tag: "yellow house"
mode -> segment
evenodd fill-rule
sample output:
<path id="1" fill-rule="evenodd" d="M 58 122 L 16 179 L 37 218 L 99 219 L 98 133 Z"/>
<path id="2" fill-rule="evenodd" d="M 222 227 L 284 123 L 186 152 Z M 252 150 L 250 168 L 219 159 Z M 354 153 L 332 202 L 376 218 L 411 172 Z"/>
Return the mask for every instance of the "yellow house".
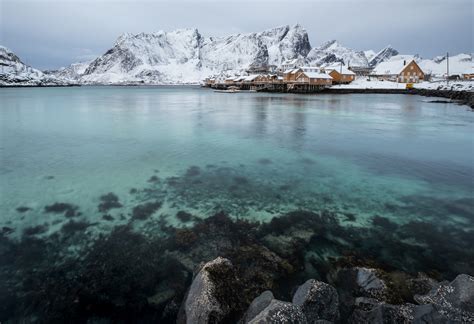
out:
<path id="1" fill-rule="evenodd" d="M 394 81 L 402 83 L 415 83 L 423 81 L 425 79 L 425 75 L 417 63 L 413 59 L 408 63 L 404 60 L 396 60 L 394 61 L 382 62 L 374 69 L 371 75 L 383 80 L 387 80 Z"/>
<path id="2" fill-rule="evenodd" d="M 333 79 L 333 83 L 336 84 L 348 84 L 355 80 L 356 75 L 355 73 L 344 66 L 338 66 L 335 65 L 327 67 L 324 68 L 325 72 L 329 74 Z"/>
<path id="3" fill-rule="evenodd" d="M 326 86 L 330 86 L 332 83 L 332 77 L 325 73 L 300 71 L 302 72 L 297 73 L 295 80 L 295 83 L 302 83 L 311 85 Z"/>

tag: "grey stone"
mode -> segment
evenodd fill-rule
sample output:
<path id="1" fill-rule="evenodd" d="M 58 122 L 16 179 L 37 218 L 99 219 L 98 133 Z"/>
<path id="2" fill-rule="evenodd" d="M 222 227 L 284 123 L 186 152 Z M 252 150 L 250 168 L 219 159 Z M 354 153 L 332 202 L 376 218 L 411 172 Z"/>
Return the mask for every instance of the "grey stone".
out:
<path id="1" fill-rule="evenodd" d="M 181 323 L 203 324 L 211 322 L 216 323 L 224 321 L 231 313 L 239 308 L 236 303 L 237 295 L 237 281 L 232 263 L 227 259 L 220 257 L 205 264 L 193 280 L 184 303 L 184 312 L 185 318 L 178 317 L 178 322 Z"/>
<path id="2" fill-rule="evenodd" d="M 293 297 L 293 304 L 300 306 L 309 323 L 314 323 L 319 320 L 336 321 L 339 319 L 339 301 L 337 292 L 335 288 L 323 282 L 310 279 L 300 286 Z"/>
<path id="3" fill-rule="evenodd" d="M 285 302 L 273 299 L 268 306 L 253 319 L 248 323 L 253 324 L 304 324 L 308 323 L 305 316 L 299 307 L 288 302 Z"/>
<path id="4" fill-rule="evenodd" d="M 244 316 L 242 320 L 243 323 L 247 323 L 254 318 L 268 306 L 274 298 L 272 292 L 267 290 L 254 299 L 250 305 Z"/>
<path id="5" fill-rule="evenodd" d="M 417 295 L 413 298 L 420 304 L 431 304 L 438 312 L 446 317 L 449 321 L 456 322 L 474 322 L 474 277 L 464 274 L 460 274 L 451 283 L 447 282 L 442 282 L 425 295 Z"/>
<path id="6" fill-rule="evenodd" d="M 402 323 L 412 323 L 414 319 L 415 310 L 417 306 L 412 304 L 394 305 L 384 303 L 372 298 L 360 297 L 355 299 L 355 309 L 348 321 L 350 324 L 383 323 L 391 323 L 395 324 Z"/>

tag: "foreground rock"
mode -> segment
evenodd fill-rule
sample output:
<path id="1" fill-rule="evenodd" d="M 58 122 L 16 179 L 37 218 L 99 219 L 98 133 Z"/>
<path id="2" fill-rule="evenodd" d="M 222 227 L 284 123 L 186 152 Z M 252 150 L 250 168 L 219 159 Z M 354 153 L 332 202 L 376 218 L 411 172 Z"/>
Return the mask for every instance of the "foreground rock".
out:
<path id="1" fill-rule="evenodd" d="M 241 322 L 246 323 L 247 323 L 253 319 L 269 305 L 274 298 L 273 293 L 270 291 L 265 291 L 259 296 L 254 299 L 248 309 L 243 318 Z"/>
<path id="2" fill-rule="evenodd" d="M 184 303 L 184 312 L 178 319 L 178 323 L 195 323 L 197 324 L 226 322 L 234 320 L 237 313 L 242 309 L 239 300 L 239 288 L 233 265 L 228 259 L 219 257 L 205 264 L 194 279 L 192 283 Z"/>
<path id="3" fill-rule="evenodd" d="M 335 288 L 323 282 L 317 281 L 313 279 L 310 279 L 300 286 L 293 297 L 293 304 L 299 306 L 302 310 L 309 322 L 313 323 L 319 320 L 325 320 L 334 322 L 339 319 L 339 304 L 337 292 Z"/>
<path id="4" fill-rule="evenodd" d="M 474 277 L 464 274 L 460 274 L 451 283 L 447 282 L 443 282 L 433 289 L 426 295 L 418 295 L 414 297 L 416 301 L 421 304 L 431 304 L 432 306 L 429 313 L 433 316 L 440 317 L 444 317 L 446 321 L 451 322 L 470 323 L 474 322 Z"/>
<path id="5" fill-rule="evenodd" d="M 299 307 L 291 303 L 277 300 L 273 299 L 267 307 L 248 323 L 253 324 L 288 324 L 292 323 L 297 324 L 304 324 L 308 323 L 305 316 Z"/>

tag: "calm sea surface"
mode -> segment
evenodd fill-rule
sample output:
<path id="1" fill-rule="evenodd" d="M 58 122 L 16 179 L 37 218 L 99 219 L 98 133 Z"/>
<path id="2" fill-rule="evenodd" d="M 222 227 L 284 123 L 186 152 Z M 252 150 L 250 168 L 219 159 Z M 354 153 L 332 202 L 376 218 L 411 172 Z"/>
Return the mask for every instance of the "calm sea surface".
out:
<path id="1" fill-rule="evenodd" d="M 474 178 L 474 114 L 468 107 L 451 104 L 430 103 L 427 97 L 396 95 L 305 95 L 250 93 L 224 94 L 194 87 L 80 87 L 64 88 L 0 89 L 0 225 L 9 239 L 16 240 L 27 235 L 41 238 L 58 232 L 71 217 L 94 224 L 88 228 L 90 236 L 108 232 L 117 225 L 129 223 L 135 205 L 158 200 L 161 205 L 149 218 L 132 220 L 137 231 L 147 231 L 147 223 L 159 219 L 174 227 L 185 227 L 192 224 L 175 216 L 179 210 L 204 218 L 222 210 L 234 218 L 266 222 L 279 215 L 292 210 L 331 211 L 343 226 L 358 228 L 381 228 L 390 231 L 395 227 L 415 223 L 433 225 L 441 234 L 436 238 L 441 246 L 455 246 L 458 231 L 472 231 L 474 222 L 473 182 Z M 414 245 L 425 244 L 414 235 L 404 239 Z"/>

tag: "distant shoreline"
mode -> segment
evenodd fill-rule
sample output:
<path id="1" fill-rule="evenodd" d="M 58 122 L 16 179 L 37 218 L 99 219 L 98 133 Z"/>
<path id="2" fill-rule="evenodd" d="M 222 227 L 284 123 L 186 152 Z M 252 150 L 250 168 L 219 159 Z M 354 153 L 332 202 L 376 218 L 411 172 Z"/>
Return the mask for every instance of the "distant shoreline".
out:
<path id="1" fill-rule="evenodd" d="M 436 97 L 449 99 L 456 103 L 469 106 L 472 109 L 474 109 L 474 92 L 462 90 L 458 91 L 454 90 L 419 89 L 394 89 L 372 88 L 329 88 L 318 92 L 322 94 L 395 94 L 418 95 L 428 97 Z M 76 87 L 178 87 L 176 86 L 195 87 L 200 85 L 198 84 L 117 84 L 104 84 L 90 85 L 72 84 L 70 85 L 0 85 L 0 88 L 43 88 Z M 282 93 L 277 91 L 265 91 L 268 92 L 273 92 Z"/>

